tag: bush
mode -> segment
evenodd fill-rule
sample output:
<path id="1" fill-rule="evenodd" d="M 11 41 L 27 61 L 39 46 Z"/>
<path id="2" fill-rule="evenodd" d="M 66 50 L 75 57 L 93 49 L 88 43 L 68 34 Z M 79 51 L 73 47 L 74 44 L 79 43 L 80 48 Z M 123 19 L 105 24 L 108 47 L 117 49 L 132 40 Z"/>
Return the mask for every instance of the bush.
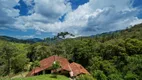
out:
<path id="1" fill-rule="evenodd" d="M 123 80 L 121 75 L 119 74 L 112 74 L 108 76 L 108 80 Z"/>
<path id="2" fill-rule="evenodd" d="M 97 71 L 94 71 L 93 76 L 94 77 L 98 80 L 107 80 L 107 78 L 103 71 L 99 70 L 95 70 Z"/>
<path id="3" fill-rule="evenodd" d="M 92 77 L 93 76 L 88 75 L 81 75 L 77 77 L 76 80 L 97 80 Z"/>
<path id="4" fill-rule="evenodd" d="M 126 79 L 124 80 L 138 80 L 138 76 L 137 75 L 130 72 L 128 72 L 124 78 Z"/>

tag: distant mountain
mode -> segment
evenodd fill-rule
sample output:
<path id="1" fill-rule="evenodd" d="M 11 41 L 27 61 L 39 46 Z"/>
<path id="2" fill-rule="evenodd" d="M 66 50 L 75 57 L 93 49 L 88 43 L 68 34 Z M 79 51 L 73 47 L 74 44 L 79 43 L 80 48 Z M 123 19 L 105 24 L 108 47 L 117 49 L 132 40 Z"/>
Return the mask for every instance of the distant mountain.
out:
<path id="1" fill-rule="evenodd" d="M 5 36 L 0 36 L 0 40 L 4 40 L 8 41 L 17 42 L 21 41 L 21 40 L 13 37 Z"/>
<path id="2" fill-rule="evenodd" d="M 18 39 L 13 37 L 5 36 L 0 36 L 0 40 L 10 41 L 11 42 L 24 43 L 32 43 L 44 41 L 42 39 L 38 38 L 26 39 Z"/>
<path id="3" fill-rule="evenodd" d="M 102 39 L 105 39 L 109 40 L 115 38 L 123 38 L 121 39 L 130 38 L 136 38 L 142 40 L 142 24 L 137 24 L 139 25 L 136 25 L 132 27 L 122 30 L 120 30 L 109 32 L 104 33 L 95 35 L 87 36 L 76 37 L 75 39 L 80 38 L 91 38 L 100 39 L 98 38 Z M 55 43 L 57 41 L 56 38 L 45 38 L 44 40 L 39 38 L 24 39 L 18 39 L 13 37 L 5 36 L 0 36 L 0 40 L 4 40 L 13 42 L 22 43 L 31 43 L 42 42 Z M 63 39 L 58 39 L 58 41 L 60 41 Z"/>
<path id="4" fill-rule="evenodd" d="M 26 39 L 26 41 L 37 42 L 42 42 L 43 40 L 39 38 L 32 38 L 30 39 Z"/>

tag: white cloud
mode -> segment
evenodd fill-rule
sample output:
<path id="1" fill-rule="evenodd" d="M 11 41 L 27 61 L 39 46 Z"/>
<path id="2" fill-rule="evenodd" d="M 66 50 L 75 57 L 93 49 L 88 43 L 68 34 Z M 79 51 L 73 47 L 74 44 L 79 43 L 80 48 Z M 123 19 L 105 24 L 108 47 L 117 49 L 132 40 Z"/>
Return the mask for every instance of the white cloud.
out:
<path id="1" fill-rule="evenodd" d="M 34 0 L 22 0 L 29 6 L 33 6 Z"/>
<path id="2" fill-rule="evenodd" d="M 31 39 L 37 37 L 34 35 L 26 35 L 22 36 L 16 35 L 17 36 L 13 36 L 19 39 Z"/>
<path id="3" fill-rule="evenodd" d="M 133 8 L 132 5 L 132 1 L 128 0 L 95 0 L 89 0 L 91 1 L 81 6 L 79 6 L 79 8 L 74 11 L 69 13 L 65 18 L 65 22 L 70 22 L 71 26 L 67 24 L 66 27 L 69 30 L 67 31 L 71 31 L 71 30 L 76 32 L 76 34 L 81 35 L 89 35 L 101 33 L 105 32 L 118 30 L 120 29 L 124 29 L 129 26 L 134 22 L 140 23 L 141 20 L 140 19 L 136 19 L 136 16 L 138 12 L 137 9 Z M 80 25 L 73 25 L 75 24 L 82 24 Z"/>
<path id="4" fill-rule="evenodd" d="M 41 1 L 37 0 L 33 0 L 35 1 L 35 5 L 33 5 L 34 7 L 33 9 L 35 13 L 31 14 L 33 15 L 25 16 L 21 16 L 15 19 L 17 20 L 14 25 L 15 27 L 19 29 L 24 30 L 31 28 L 42 31 L 49 31 L 47 30 L 43 30 L 42 26 L 43 28 L 46 25 L 48 25 L 60 22 L 59 19 L 62 16 L 68 12 L 72 11 L 71 10 L 71 6 L 70 3 L 67 3 L 63 0 L 39 0 Z M 31 6 L 32 2 L 33 4 L 32 0 L 29 1 L 25 0 L 24 0 L 26 4 Z"/>
<path id="5" fill-rule="evenodd" d="M 21 38 L 25 39 L 34 38 L 36 36 L 32 35 L 26 36 L 28 35 L 24 36 L 21 36 Z"/>
<path id="6" fill-rule="evenodd" d="M 125 29 L 127 27 L 131 25 L 134 25 L 142 22 L 142 20 L 137 18 L 137 16 L 138 10 L 132 6 L 133 0 L 91 0 L 87 3 L 79 6 L 77 9 L 72 11 L 71 8 L 71 4 L 68 2 L 67 4 L 66 0 L 34 0 L 35 1 L 35 5 L 32 5 L 33 1 L 33 0 L 24 0 L 27 5 L 32 6 L 33 6 L 33 10 L 31 10 L 35 12 L 31 15 L 25 16 L 21 16 L 17 18 L 13 18 L 17 20 L 16 21 L 13 25 L 13 27 L 23 30 L 30 29 L 34 29 L 40 32 L 51 32 L 54 34 L 63 31 L 67 31 L 72 33 L 78 36 L 85 35 L 91 35 L 100 33 L 104 32 L 113 31 L 121 29 Z M 14 11 L 17 13 L 14 8 L 8 18 L 10 15 L 10 18 L 19 14 L 14 15 Z M 59 21 L 59 18 L 64 15 L 65 14 L 66 14 L 63 22 Z M 5 14 L 6 13 L 10 14 L 10 11 L 5 10 Z M 1 18 L 1 13 L 0 16 Z"/>
<path id="7" fill-rule="evenodd" d="M 34 9 L 36 13 L 41 15 L 47 18 L 47 20 L 48 18 L 50 22 L 55 22 L 63 15 L 71 10 L 71 5 L 69 3 L 67 4 L 64 3 L 64 0 L 51 0 L 53 1 L 49 0 L 35 0 L 35 5 Z"/>
<path id="8" fill-rule="evenodd" d="M 12 0 L 14 1 L 10 0 L 0 0 L 0 27 L 9 27 L 14 23 L 16 15 L 17 16 L 19 16 L 19 10 L 14 9 L 13 7 L 19 4 L 18 3 L 17 1 L 19 0 Z"/>
<path id="9" fill-rule="evenodd" d="M 134 0 L 90 0 L 89 5 L 91 8 L 95 10 L 99 8 L 100 9 L 102 9 L 108 7 L 115 7 L 116 12 L 117 11 L 121 11 L 129 9 L 132 7 L 132 1 Z"/>
<path id="10" fill-rule="evenodd" d="M 134 21 L 131 21 L 130 25 L 134 26 L 135 25 L 141 23 L 142 23 L 142 19 L 137 19 L 139 18 L 135 17 Z"/>
<path id="11" fill-rule="evenodd" d="M 0 0 L 0 10 L 6 13 L 7 16 L 14 17 L 19 15 L 19 10 L 14 9 L 13 7 L 17 5 L 18 5 L 18 0 Z"/>
<path id="12" fill-rule="evenodd" d="M 28 14 L 30 14 L 34 13 L 34 9 L 33 11 L 34 5 L 34 0 L 23 0 L 23 1 L 27 6 L 28 10 Z"/>
<path id="13" fill-rule="evenodd" d="M 40 31 L 57 33 L 63 31 L 68 31 L 77 35 L 89 35 L 96 34 L 104 32 L 113 31 L 121 29 L 124 29 L 129 26 L 137 22 L 138 23 L 142 22 L 141 21 L 140 19 L 136 18 L 137 11 L 136 9 L 132 7 L 132 1 L 128 0 L 106 0 L 89 0 L 91 1 L 87 3 L 78 7 L 76 10 L 72 11 L 70 11 L 66 14 L 64 22 L 61 22 L 57 20 L 59 17 L 56 18 L 52 17 L 51 14 L 58 16 L 57 13 L 61 9 L 61 13 L 64 7 L 59 8 L 59 10 L 58 9 L 57 5 L 51 9 L 48 8 L 51 8 L 54 3 L 55 5 L 57 1 L 53 2 L 51 2 L 51 6 L 48 7 L 48 6 L 42 9 L 39 9 L 46 5 L 39 6 L 44 2 L 45 4 L 49 4 L 49 0 L 45 1 L 43 0 L 36 6 L 37 12 L 37 13 L 41 12 L 39 13 L 45 17 L 43 18 L 36 18 L 39 19 L 45 19 L 42 21 L 34 21 L 33 24 L 33 28 Z M 51 23 L 47 23 L 49 22 L 48 19 L 51 19 Z M 48 15 L 49 13 L 51 15 L 50 16 Z M 53 22 L 52 20 L 53 18 Z"/>

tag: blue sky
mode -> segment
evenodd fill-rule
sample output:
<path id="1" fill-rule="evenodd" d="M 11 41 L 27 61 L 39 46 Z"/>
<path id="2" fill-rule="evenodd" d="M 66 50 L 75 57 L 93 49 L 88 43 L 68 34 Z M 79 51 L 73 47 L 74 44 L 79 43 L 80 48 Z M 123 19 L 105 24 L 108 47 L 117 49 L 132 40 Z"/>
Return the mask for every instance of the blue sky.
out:
<path id="1" fill-rule="evenodd" d="M 13 37 L 26 39 L 27 38 L 39 38 L 52 37 L 56 35 L 58 33 L 63 31 L 67 31 L 76 35 L 77 36 L 86 36 L 93 35 L 105 32 L 113 31 L 117 30 L 124 29 L 129 26 L 137 24 L 142 23 L 142 0 L 0 0 L 0 35 L 12 36 Z"/>

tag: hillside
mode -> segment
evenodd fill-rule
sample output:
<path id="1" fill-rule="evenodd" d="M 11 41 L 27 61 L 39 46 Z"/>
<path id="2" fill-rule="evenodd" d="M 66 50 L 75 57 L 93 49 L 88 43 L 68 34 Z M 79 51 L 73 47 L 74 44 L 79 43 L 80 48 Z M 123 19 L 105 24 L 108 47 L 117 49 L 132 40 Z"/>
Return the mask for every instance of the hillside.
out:
<path id="1" fill-rule="evenodd" d="M 25 39 L 18 39 L 13 37 L 5 36 L 0 36 L 0 40 L 9 41 L 10 42 L 23 43 L 31 43 L 42 42 L 44 40 L 37 38 Z"/>
<path id="2" fill-rule="evenodd" d="M 141 39 L 142 41 L 142 24 L 137 24 L 139 25 L 132 26 L 124 30 L 122 30 L 111 32 L 101 34 L 97 35 L 95 35 L 95 38 L 99 38 L 103 37 L 107 39 L 107 38 L 110 39 L 119 38 L 117 39 L 123 38 L 121 39 L 132 38 Z"/>
<path id="3" fill-rule="evenodd" d="M 49 40 L 54 40 L 52 39 L 48 39 L 48 41 L 44 40 L 43 42 L 39 42 L 31 44 L 17 43 L 10 42 L 6 40 L 0 40 L 0 75 L 6 76 L 7 75 L 13 75 L 23 71 L 31 71 L 36 65 L 34 64 L 43 59 L 53 55 L 57 55 L 62 56 L 66 58 L 71 62 L 76 62 L 80 64 L 88 70 L 92 76 L 98 80 L 141 80 L 142 78 L 142 28 L 142 24 L 140 24 L 129 28 L 122 30 L 100 34 L 94 36 L 88 37 L 81 37 L 69 39 L 59 39 L 57 38 L 55 42 L 49 43 Z M 24 79 L 28 79 L 30 78 L 26 78 Z"/>

